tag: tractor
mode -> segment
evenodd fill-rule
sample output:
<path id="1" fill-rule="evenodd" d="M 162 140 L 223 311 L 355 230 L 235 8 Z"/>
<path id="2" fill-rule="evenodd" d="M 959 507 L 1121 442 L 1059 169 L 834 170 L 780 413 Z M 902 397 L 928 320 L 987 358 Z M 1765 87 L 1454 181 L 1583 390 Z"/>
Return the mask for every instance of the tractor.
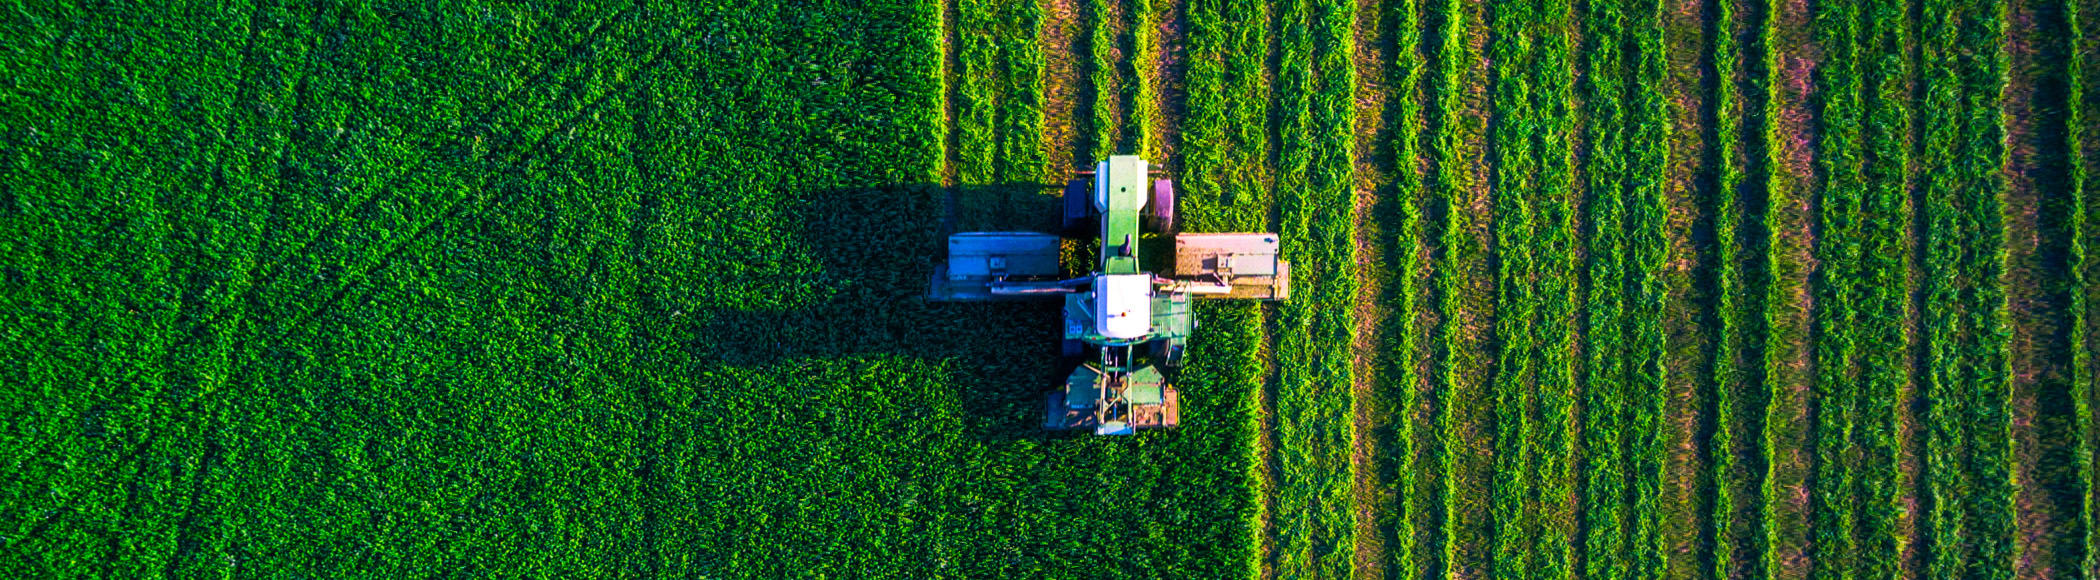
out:
<path id="1" fill-rule="evenodd" d="M 1286 300 L 1289 293 L 1289 263 L 1280 259 L 1276 233 L 1181 233 L 1176 229 L 1173 181 L 1157 178 L 1149 163 L 1139 156 L 1113 156 L 1067 182 L 1061 198 L 1063 234 L 1027 232 L 962 232 L 947 238 L 947 261 L 935 265 L 928 296 L 936 301 L 1063 300 L 1062 353 L 1073 370 L 1045 396 L 1044 427 L 1051 431 L 1090 430 L 1097 435 L 1127 435 L 1142 430 L 1178 427 L 1180 420 L 1179 394 L 1171 382 L 1196 323 L 1190 302 L 1197 299 Z M 1098 236 L 1100 256 L 1091 273 L 1066 278 L 1059 259 L 1066 239 Z M 1171 263 L 1141 260 L 1140 245 L 1171 236 L 1174 245 Z"/>

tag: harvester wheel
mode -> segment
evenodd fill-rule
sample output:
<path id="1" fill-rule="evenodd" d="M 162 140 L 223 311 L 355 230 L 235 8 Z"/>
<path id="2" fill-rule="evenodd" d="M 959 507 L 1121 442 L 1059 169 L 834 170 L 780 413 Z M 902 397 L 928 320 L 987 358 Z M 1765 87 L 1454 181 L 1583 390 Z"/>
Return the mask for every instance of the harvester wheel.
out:
<path id="1" fill-rule="evenodd" d="M 1165 233 L 1173 233 L 1175 225 L 1175 196 L 1172 181 L 1167 179 L 1154 180 L 1153 195 L 1146 213 L 1151 217 L 1156 230 Z"/>
<path id="2" fill-rule="evenodd" d="M 1091 233 L 1093 223 L 1094 211 L 1090 196 L 1090 181 L 1083 179 L 1073 179 L 1068 182 L 1063 191 L 1061 216 L 1062 230 L 1069 236 L 1083 236 Z"/>

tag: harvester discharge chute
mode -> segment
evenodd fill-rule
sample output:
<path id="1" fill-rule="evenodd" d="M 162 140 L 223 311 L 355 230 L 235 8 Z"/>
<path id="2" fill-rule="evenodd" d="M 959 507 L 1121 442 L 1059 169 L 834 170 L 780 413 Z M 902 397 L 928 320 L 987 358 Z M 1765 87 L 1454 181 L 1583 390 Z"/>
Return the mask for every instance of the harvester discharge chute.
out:
<path id="1" fill-rule="evenodd" d="M 935 267 L 929 298 L 942 301 L 977 301 L 1060 297 L 1064 300 L 1063 355 L 1079 361 L 1064 382 L 1046 395 L 1045 428 L 1053 430 L 1091 429 L 1098 435 L 1130 434 L 1138 430 L 1179 426 L 1179 397 L 1168 372 L 1180 365 L 1185 342 L 1195 326 L 1191 299 L 1285 300 L 1289 293 L 1289 264 L 1280 259 L 1278 237 L 1272 233 L 1177 233 L 1172 181 L 1152 178 L 1149 164 L 1138 156 L 1113 156 L 1067 184 L 1061 206 L 1066 236 L 1029 232 L 970 232 L 953 234 L 948 241 L 948 259 Z M 1099 237 L 1100 258 L 1090 273 L 1064 278 L 1058 262 L 1066 237 Z M 1145 268 L 1153 258 L 1139 251 L 1144 239 L 1171 236 L 1175 254 L 1156 271 Z"/>

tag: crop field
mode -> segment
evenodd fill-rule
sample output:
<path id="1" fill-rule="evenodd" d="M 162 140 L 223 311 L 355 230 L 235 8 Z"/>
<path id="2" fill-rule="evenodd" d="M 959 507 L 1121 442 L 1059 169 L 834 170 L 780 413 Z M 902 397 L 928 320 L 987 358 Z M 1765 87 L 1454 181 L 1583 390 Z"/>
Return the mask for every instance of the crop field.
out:
<path id="1" fill-rule="evenodd" d="M 0 390 L 0 577 L 1359 578 L 2100 578 L 2100 123 L 2100 0 L 962 0 L 664 1 L 571 5 L 465 0 L 251 0 L 218 3 L 16 2 L 0 14 Z M 1056 304 L 927 302 L 927 280 L 951 231 L 1049 230 L 1067 172 L 1108 154 L 1144 154 L 1174 177 L 1185 232 L 1276 231 L 1295 278 L 1285 303 L 1201 302 L 1180 387 L 1182 427 L 1121 438 L 1045 435 L 1040 397 L 1058 378 Z"/>

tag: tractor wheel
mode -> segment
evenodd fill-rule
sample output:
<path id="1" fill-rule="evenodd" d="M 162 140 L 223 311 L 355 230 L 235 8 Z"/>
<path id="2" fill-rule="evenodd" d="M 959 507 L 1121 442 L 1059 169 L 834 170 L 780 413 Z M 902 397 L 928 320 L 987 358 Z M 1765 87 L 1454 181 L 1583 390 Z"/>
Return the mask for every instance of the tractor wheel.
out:
<path id="1" fill-rule="evenodd" d="M 1089 193 L 1090 180 L 1074 179 L 1069 181 L 1063 191 L 1061 216 L 1062 230 L 1068 237 L 1081 237 L 1091 233 L 1093 223 L 1094 211 Z"/>
<path id="2" fill-rule="evenodd" d="M 1173 233 L 1175 225 L 1175 196 L 1172 181 L 1165 179 L 1154 180 L 1153 195 L 1146 213 L 1152 218 L 1155 229 L 1164 233 Z"/>

